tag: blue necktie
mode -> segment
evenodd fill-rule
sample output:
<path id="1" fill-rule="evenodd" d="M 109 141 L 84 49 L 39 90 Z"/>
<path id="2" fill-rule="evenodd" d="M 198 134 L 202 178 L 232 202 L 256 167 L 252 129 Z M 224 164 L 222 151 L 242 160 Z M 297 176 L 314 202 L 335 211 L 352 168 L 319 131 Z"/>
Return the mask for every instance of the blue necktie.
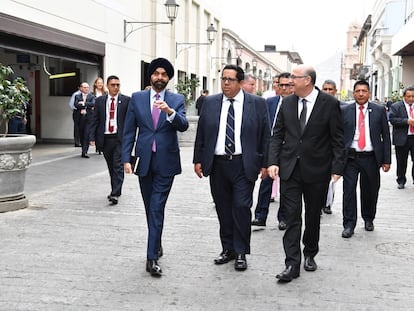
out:
<path id="1" fill-rule="evenodd" d="M 234 99 L 227 99 L 230 101 L 230 105 L 228 110 L 226 126 L 225 150 L 226 154 L 230 155 L 234 154 L 235 150 L 235 145 L 234 124 L 234 109 L 233 105 Z"/>

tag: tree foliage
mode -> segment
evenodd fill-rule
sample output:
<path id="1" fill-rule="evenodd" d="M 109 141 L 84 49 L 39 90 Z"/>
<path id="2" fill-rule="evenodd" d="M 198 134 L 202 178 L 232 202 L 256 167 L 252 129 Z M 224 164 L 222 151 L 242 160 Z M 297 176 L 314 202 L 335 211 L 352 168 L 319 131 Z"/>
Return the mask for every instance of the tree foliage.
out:
<path id="1" fill-rule="evenodd" d="M 194 93 L 197 87 L 200 85 L 199 78 L 197 77 L 189 79 L 187 77 L 183 79 L 179 79 L 178 82 L 175 87 L 178 93 L 183 95 L 185 98 L 185 103 L 186 107 L 190 105 L 191 104 L 194 97 Z"/>

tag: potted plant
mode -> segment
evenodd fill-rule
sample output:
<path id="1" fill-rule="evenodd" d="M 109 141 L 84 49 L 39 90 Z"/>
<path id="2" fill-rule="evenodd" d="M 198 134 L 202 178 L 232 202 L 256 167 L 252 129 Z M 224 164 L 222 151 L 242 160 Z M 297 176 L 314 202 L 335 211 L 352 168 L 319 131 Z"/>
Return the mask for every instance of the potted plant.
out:
<path id="1" fill-rule="evenodd" d="M 0 133 L 0 212 L 2 212 L 24 208 L 28 206 L 28 201 L 24 194 L 24 186 L 26 170 L 31 161 L 31 148 L 34 144 L 36 140 L 34 135 L 14 134 L 8 134 L 8 126 L 9 120 L 18 115 L 23 115 L 25 104 L 29 101 L 30 92 L 22 78 L 10 79 L 14 73 L 10 66 L 6 66 L 0 63 L 0 128 L 3 129 Z"/>

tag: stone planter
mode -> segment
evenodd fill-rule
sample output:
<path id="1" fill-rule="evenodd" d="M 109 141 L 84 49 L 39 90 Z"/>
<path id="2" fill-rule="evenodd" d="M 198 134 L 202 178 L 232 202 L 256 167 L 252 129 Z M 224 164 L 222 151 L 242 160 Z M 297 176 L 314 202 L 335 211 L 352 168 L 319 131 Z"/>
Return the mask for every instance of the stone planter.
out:
<path id="1" fill-rule="evenodd" d="M 5 137 L 0 137 L 0 212 L 10 211 L 25 208 L 29 205 L 28 200 L 24 194 L 24 187 L 26 170 L 32 160 L 31 147 L 35 144 L 36 140 L 35 135 L 8 135 Z"/>

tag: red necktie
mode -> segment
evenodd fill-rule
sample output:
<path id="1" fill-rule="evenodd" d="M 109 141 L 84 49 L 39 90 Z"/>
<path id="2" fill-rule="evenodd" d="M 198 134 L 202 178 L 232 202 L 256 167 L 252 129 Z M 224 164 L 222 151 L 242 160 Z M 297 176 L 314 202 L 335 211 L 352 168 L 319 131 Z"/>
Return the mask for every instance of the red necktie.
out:
<path id="1" fill-rule="evenodd" d="M 365 120 L 364 111 L 363 113 L 364 106 L 360 105 L 362 106 L 359 106 L 360 111 L 359 113 L 358 126 L 359 132 L 358 147 L 362 150 L 364 149 L 366 144 L 365 135 L 365 125 L 364 118 Z"/>
<path id="2" fill-rule="evenodd" d="M 410 118 L 413 119 L 414 119 L 414 113 L 412 105 L 413 107 L 412 103 L 410 106 L 409 104 L 410 110 Z M 413 134 L 414 134 L 414 126 L 412 125 L 410 125 L 410 133 Z"/>
<path id="3" fill-rule="evenodd" d="M 159 119 L 160 113 L 160 109 L 157 107 L 153 106 L 152 109 L 152 118 L 154 129 L 154 131 L 157 127 Z M 155 152 L 156 152 L 156 145 L 155 138 L 152 145 L 152 151 Z M 159 100 L 160 96 L 158 93 L 155 96 L 155 101 Z"/>
<path id="4" fill-rule="evenodd" d="M 110 121 L 109 119 L 109 124 L 108 129 L 110 133 L 113 133 L 114 129 L 114 125 L 113 125 L 115 113 L 115 106 L 114 99 L 112 96 L 111 101 L 109 115 Z"/>

